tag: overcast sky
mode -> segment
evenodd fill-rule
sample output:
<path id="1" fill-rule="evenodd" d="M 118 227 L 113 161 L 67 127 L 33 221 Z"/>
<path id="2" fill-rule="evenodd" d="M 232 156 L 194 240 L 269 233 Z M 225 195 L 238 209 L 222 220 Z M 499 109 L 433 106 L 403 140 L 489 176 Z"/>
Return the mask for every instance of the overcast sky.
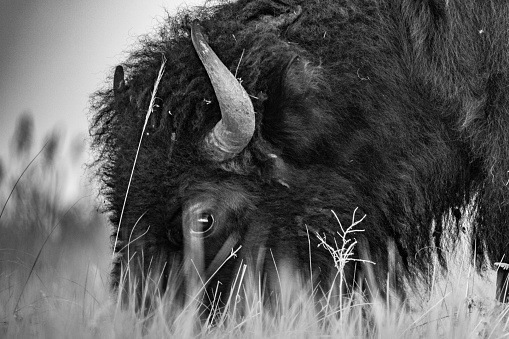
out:
<path id="1" fill-rule="evenodd" d="M 113 67 L 125 59 L 125 52 L 136 40 L 139 35 L 150 32 L 165 17 L 164 7 L 173 13 L 177 7 L 201 3 L 201 0 L 76 0 L 72 1 L 60 0 L 0 0 L 0 157 L 8 167 L 8 147 L 17 118 L 23 111 L 30 111 L 34 118 L 36 135 L 35 139 L 37 147 L 41 145 L 43 136 L 49 131 L 56 128 L 65 133 L 68 141 L 73 135 L 81 135 L 84 139 L 87 134 L 87 111 L 89 95 L 100 88 Z"/>

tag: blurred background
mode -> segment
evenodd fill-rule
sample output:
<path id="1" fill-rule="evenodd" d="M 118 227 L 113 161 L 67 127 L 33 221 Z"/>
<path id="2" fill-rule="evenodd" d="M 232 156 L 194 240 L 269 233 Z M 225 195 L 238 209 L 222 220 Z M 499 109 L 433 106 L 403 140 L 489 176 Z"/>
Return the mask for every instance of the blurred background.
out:
<path id="1" fill-rule="evenodd" d="M 82 165 L 86 158 L 87 120 L 89 95 L 104 85 L 105 78 L 112 74 L 114 67 L 125 59 L 127 53 L 140 35 L 149 33 L 165 18 L 165 10 L 174 14 L 178 8 L 200 4 L 203 0 L 146 0 L 132 1 L 110 0 L 67 1 L 55 0 L 1 0 L 0 8 L 0 167 L 5 176 L 14 169 L 11 163 L 13 154 L 12 139 L 16 124 L 20 117 L 25 120 L 25 126 L 32 126 L 30 137 L 33 148 L 26 152 L 34 156 L 49 136 L 59 139 L 59 148 L 56 156 L 67 154 L 66 159 L 58 162 L 58 166 L 64 170 L 60 174 L 66 183 L 62 193 L 66 200 L 75 198 L 79 191 L 79 178 L 83 171 Z"/>
<path id="2" fill-rule="evenodd" d="M 109 279 L 111 252 L 106 216 L 100 213 L 100 198 L 84 165 L 91 160 L 88 143 L 89 96 L 95 91 L 111 84 L 104 81 L 113 74 L 115 66 L 124 61 L 140 35 L 152 33 L 157 25 L 161 24 L 168 13 L 173 14 L 180 8 L 200 4 L 202 0 L 142 0 L 131 1 L 109 0 L 66 1 L 56 0 L 0 0 L 0 337 L 70 337 L 80 325 L 87 334 L 87 324 L 108 301 L 110 296 Z"/>

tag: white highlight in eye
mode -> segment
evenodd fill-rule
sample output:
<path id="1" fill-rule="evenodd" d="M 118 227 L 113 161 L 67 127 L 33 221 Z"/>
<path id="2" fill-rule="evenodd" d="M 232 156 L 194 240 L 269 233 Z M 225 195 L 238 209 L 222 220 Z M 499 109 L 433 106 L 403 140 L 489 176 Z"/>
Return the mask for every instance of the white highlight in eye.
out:
<path id="1" fill-rule="evenodd" d="M 195 227 L 191 227 L 190 233 L 193 234 L 198 235 L 202 235 L 209 232 L 213 227 L 215 223 L 215 220 L 212 214 L 208 213 L 201 213 L 195 223 L 193 223 Z"/>

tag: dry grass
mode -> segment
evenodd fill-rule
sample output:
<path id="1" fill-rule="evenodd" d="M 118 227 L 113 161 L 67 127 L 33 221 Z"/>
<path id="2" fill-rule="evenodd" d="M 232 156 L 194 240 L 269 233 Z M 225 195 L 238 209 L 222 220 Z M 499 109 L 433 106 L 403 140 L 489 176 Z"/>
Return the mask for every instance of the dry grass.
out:
<path id="1" fill-rule="evenodd" d="M 108 228 L 103 217 L 95 211 L 93 202 L 89 197 L 70 203 L 59 200 L 61 184 L 53 167 L 36 161 L 19 183 L 0 220 L 0 337 L 15 338 L 157 338 L 166 337 L 189 338 L 337 338 L 509 338 L 507 307 L 494 302 L 495 289 L 493 272 L 483 279 L 473 273 L 468 259 L 466 238 L 457 251 L 448 255 L 452 270 L 445 276 L 434 273 L 433 284 L 410 292 L 408 301 L 388 304 L 383 300 L 367 301 L 357 295 L 346 297 L 339 301 L 316 300 L 314 290 L 294 272 L 279 270 L 280 290 L 270 307 L 265 305 L 256 279 L 241 270 L 236 278 L 244 284 L 230 299 L 225 309 L 213 310 L 210 321 L 200 321 L 200 299 L 204 293 L 195 292 L 184 309 L 175 307 L 171 292 L 164 296 L 151 296 L 155 301 L 155 308 L 145 317 L 136 314 L 133 308 L 122 309 L 109 289 L 109 263 L 111 259 Z M 330 248 L 332 253 L 340 256 L 330 259 L 340 269 L 345 261 L 351 260 L 348 250 L 354 242 L 355 232 L 362 227 L 360 222 L 355 229 L 347 227 L 338 236 L 336 249 Z M 18 177 L 14 176 L 0 182 L 0 203 L 4 202 Z M 430 272 L 437 272 L 436 265 L 430 262 Z M 358 215 L 351 223 L 360 221 Z M 24 165 L 31 159 L 23 158 Z M 11 166 L 17 167 L 13 159 Z"/>
<path id="2" fill-rule="evenodd" d="M 280 269 L 280 292 L 271 307 L 264 307 L 256 281 L 239 272 L 239 280 L 243 280 L 243 288 L 228 302 L 227 311 L 217 310 L 215 321 L 199 322 L 199 302 L 191 302 L 183 309 L 172 308 L 171 295 L 155 298 L 157 306 L 146 318 L 137 315 L 133 308 L 122 309 L 108 290 L 108 263 L 110 259 L 106 226 L 85 201 L 74 207 L 73 218 L 63 217 L 65 208 L 60 207 L 53 210 L 41 210 L 30 197 L 20 198 L 24 207 L 15 204 L 17 209 L 1 220 L 2 236 L 0 251 L 0 336 L 22 338 L 31 337 L 64 338 L 125 338 L 196 337 L 219 338 L 303 338 L 326 337 L 359 338 L 502 338 L 507 332 L 507 308 L 494 302 L 494 279 L 487 281 L 474 276 L 464 262 L 459 264 L 446 276 L 436 280 L 430 288 L 413 294 L 408 307 L 397 305 L 388 306 L 381 299 L 369 303 L 357 295 L 343 300 L 341 305 L 323 301 L 317 303 L 308 283 L 295 279 L 299 276 Z M 41 219 L 61 224 L 48 236 L 54 224 L 41 225 Z M 35 258 L 45 243 L 35 265 Z"/>

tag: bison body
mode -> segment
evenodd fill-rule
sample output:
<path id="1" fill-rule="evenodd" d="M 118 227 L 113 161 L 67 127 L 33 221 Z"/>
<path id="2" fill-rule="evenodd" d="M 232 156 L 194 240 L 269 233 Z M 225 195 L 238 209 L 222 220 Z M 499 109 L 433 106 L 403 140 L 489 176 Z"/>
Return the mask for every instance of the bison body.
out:
<path id="1" fill-rule="evenodd" d="M 241 261 L 251 263 L 270 280 L 277 262 L 287 262 L 308 275 L 310 266 L 316 283 L 326 281 L 334 268 L 330 254 L 320 246 L 315 232 L 333 239 L 340 228 L 331 210 L 348 226 L 357 207 L 357 217 L 366 216 L 358 227 L 365 231 L 354 235 L 373 262 L 376 276 L 384 277 L 389 265 L 388 242 L 394 245 L 400 279 L 421 277 L 434 254 L 451 249 L 459 232 L 468 231 L 480 269 L 508 254 L 509 95 L 509 3 L 498 1 L 450 0 L 268 1 L 239 1 L 186 12 L 168 19 L 155 36 L 145 37 L 123 65 L 117 71 L 114 88 L 95 93 L 91 130 L 108 213 L 114 227 L 113 240 L 117 257 L 113 271 L 114 287 L 123 281 L 122 269 L 130 268 L 126 276 L 140 281 L 153 275 L 162 290 L 179 290 L 182 283 L 168 280 L 169 272 L 186 275 L 186 260 L 195 258 L 204 282 L 219 266 L 217 262 L 242 244 L 237 257 L 229 260 L 213 277 L 208 287 L 216 288 L 219 280 L 225 296 Z M 244 89 L 254 110 L 254 129 L 246 145 L 229 157 L 219 159 L 206 148 L 205 141 L 222 118 L 223 106 L 238 99 L 218 99 L 217 89 L 196 48 L 201 45 L 207 53 L 211 48 Z M 151 94 L 164 55 L 167 61 L 135 166 L 127 198 L 125 197 Z M 472 209 L 472 226 L 463 231 L 457 222 L 467 207 Z M 194 45 L 193 19 L 199 19 L 203 39 Z"/>

